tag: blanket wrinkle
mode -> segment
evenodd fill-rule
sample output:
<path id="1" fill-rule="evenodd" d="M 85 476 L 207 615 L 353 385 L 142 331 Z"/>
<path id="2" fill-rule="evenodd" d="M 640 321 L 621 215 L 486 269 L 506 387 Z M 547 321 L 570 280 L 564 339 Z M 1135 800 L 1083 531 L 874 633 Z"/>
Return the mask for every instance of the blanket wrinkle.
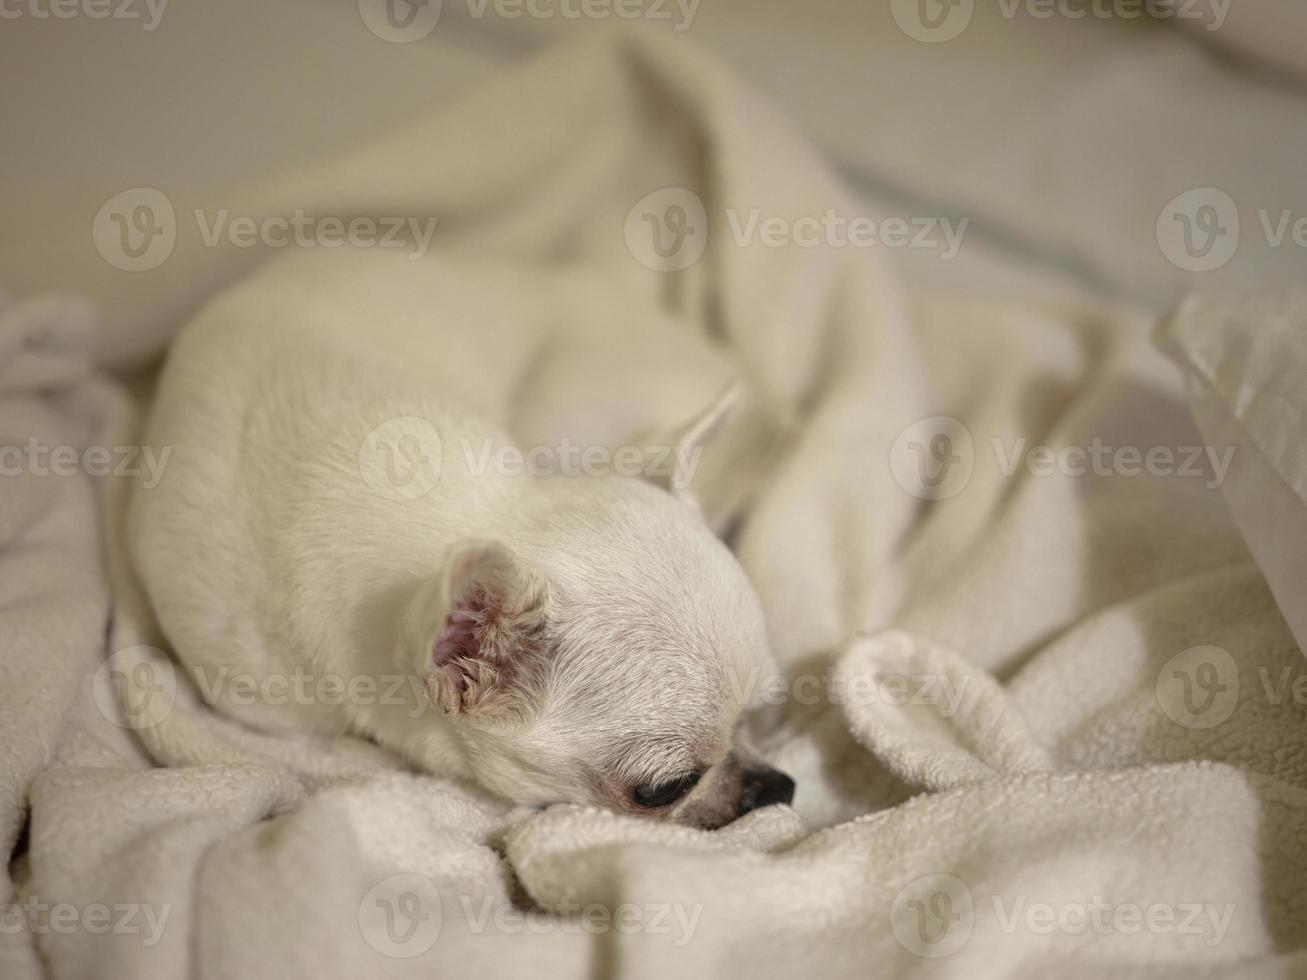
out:
<path id="1" fill-rule="evenodd" d="M 552 50 L 448 107 L 310 169 L 231 194 L 232 212 L 439 216 L 431 257 L 514 296 L 526 332 L 569 350 L 640 350 L 606 370 L 570 375 L 567 356 L 548 358 L 506 394 L 515 436 L 544 440 L 586 423 L 617 444 L 627 421 L 666 425 L 687 417 L 730 376 L 743 380 L 749 398 L 696 485 L 709 515 L 738 517 L 737 553 L 760 593 L 786 684 L 770 701 L 781 717 L 765 748 L 799 783 L 794 806 L 767 808 L 713 834 L 569 806 L 519 813 L 465 786 L 414 772 L 363 739 L 253 733 L 217 715 L 174 663 L 123 553 L 123 480 L 24 472 L 0 481 L 6 520 L 0 587 L 16 600 L 0 606 L 0 733 L 11 761 L 0 769 L 0 829 L 11 855 L 31 807 L 28 849 L 0 882 L 1 900 L 138 908 L 135 926 L 52 930 L 38 917 L 0 935 L 0 976 L 52 977 L 548 975 L 901 976 L 1286 976 L 1302 966 L 1307 939 L 1307 707 L 1262 681 L 1304 669 L 1291 636 L 1217 489 L 1169 473 L 1051 474 L 995 450 L 1023 439 L 1063 451 L 1103 438 L 1138 448 L 1200 442 L 1172 367 L 1148 347 L 1141 318 L 1129 312 L 900 294 L 893 269 L 877 250 L 773 247 L 731 231 L 753 209 L 785 219 L 859 210 L 822 161 L 767 108 L 684 41 L 605 30 Z M 147 360 L 162 352 L 181 315 L 267 255 L 257 250 L 209 249 L 182 228 L 171 258 L 86 300 L 134 312 L 107 336 L 71 304 L 23 314 L 35 345 L 0 331 L 3 435 L 17 445 L 132 444 L 149 384 L 125 393 L 94 367 L 95 350 Z M 677 272 L 657 267 L 626 222 L 645 198 L 671 190 L 664 202 L 703 206 L 703 257 Z M 921 448 L 945 433 L 951 467 L 933 487 L 920 479 Z M 649 417 L 610 424 L 607 410 L 635 394 Z M 432 320 L 477 313 L 451 297 Z M 198 201 L 172 193 L 179 214 Z"/>
<path id="2" fill-rule="evenodd" d="M 857 639 L 840 657 L 837 676 L 842 679 L 844 712 L 851 734 L 908 785 L 934 790 L 991 778 L 1000 772 L 1046 770 L 1054 767 L 1046 749 L 1032 736 L 993 677 L 969 665 L 954 653 L 896 630 Z"/>

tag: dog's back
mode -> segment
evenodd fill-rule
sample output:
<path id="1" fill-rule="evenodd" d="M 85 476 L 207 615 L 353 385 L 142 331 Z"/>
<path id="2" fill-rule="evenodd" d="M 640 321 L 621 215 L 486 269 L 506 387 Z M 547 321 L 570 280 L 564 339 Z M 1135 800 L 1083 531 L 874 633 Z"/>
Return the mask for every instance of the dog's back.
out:
<path id="1" fill-rule="evenodd" d="M 333 653 L 343 637 L 357 638 L 384 609 L 359 607 L 356 589 L 429 572 L 446 543 L 466 531 L 487 494 L 513 491 L 508 483 L 482 480 L 472 489 L 459 447 L 505 441 L 487 417 L 504 411 L 504 361 L 532 353 L 493 335 L 516 321 L 509 315 L 445 325 L 424 310 L 447 308 L 456 275 L 418 275 L 411 264 L 358 252 L 348 255 L 296 255 L 273 264 L 214 301 L 178 336 L 161 376 L 145 443 L 171 451 L 158 486 L 134 488 L 128 527 L 132 560 L 175 652 L 206 684 L 230 693 L 236 676 L 289 678 L 304 667 L 295 653 L 308 653 L 318 676 L 351 672 Z M 218 704 L 263 727 L 344 727 L 344 717 L 327 705 L 266 704 L 267 698 L 219 698 Z"/>

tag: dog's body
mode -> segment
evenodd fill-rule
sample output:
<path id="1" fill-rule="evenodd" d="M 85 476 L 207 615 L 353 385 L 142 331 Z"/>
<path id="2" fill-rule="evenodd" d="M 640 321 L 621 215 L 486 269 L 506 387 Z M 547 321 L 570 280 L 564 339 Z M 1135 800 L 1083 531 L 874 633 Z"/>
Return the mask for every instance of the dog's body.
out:
<path id="1" fill-rule="evenodd" d="M 539 475 L 504 471 L 502 420 L 510 417 L 516 381 L 541 357 L 505 312 L 458 326 L 434 323 L 423 313 L 460 286 L 458 274 L 393 258 L 357 254 L 283 261 L 214 302 L 178 337 L 161 378 L 146 442 L 172 451 L 159 485 L 134 491 L 128 530 L 132 558 L 169 642 L 217 707 L 259 728 L 364 733 L 434 773 L 469 778 L 520 804 L 582 801 L 715 827 L 755 804 L 789 798 L 780 774 L 749 776 L 732 747 L 733 730 L 748 688 L 768 660 L 759 602 L 737 564 L 690 505 L 650 482 L 621 475 Z"/>

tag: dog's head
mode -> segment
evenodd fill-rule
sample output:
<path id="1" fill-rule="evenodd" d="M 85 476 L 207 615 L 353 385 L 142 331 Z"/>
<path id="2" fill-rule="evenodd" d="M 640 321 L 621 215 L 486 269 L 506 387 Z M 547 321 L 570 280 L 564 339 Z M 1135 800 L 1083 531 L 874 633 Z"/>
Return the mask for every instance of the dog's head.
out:
<path id="1" fill-rule="evenodd" d="M 748 755 L 736 738 L 741 714 L 772 668 L 760 603 L 738 562 L 683 499 L 645 482 L 618 478 L 588 480 L 583 494 L 564 477 L 539 493 L 537 508 L 512 542 L 465 541 L 449 558 L 432 595 L 419 601 L 427 627 L 413 636 L 428 690 L 462 744 L 469 768 L 484 786 L 521 804 L 581 803 L 713 829 L 760 805 L 791 802 L 795 785 L 789 777 Z"/>

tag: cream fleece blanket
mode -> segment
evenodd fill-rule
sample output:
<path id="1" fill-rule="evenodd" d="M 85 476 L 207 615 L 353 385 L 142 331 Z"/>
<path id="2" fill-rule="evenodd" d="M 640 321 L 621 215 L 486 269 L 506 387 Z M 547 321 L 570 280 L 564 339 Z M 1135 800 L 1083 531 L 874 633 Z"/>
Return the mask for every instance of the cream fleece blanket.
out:
<path id="1" fill-rule="evenodd" d="M 1148 346 L 1146 322 L 1087 309 L 1016 308 L 942 299 L 900 300 L 880 249 L 742 244 L 729 222 L 859 213 L 817 160 L 763 107 L 683 46 L 620 34 L 557 50 L 449 110 L 312 173 L 231 198 L 234 214 L 439 217 L 433 255 L 577 284 L 519 305 L 525 329 L 547 332 L 573 320 L 579 295 L 591 322 L 621 324 L 642 346 L 618 376 L 564 366 L 523 378 L 520 419 L 532 438 L 574 431 L 617 405 L 648 399 L 647 421 L 679 414 L 730 372 L 748 385 L 746 412 L 702 474 L 710 514 L 727 528 L 766 605 L 776 653 L 789 677 L 761 725 L 773 759 L 798 778 L 795 807 L 763 810 L 713 834 L 565 807 L 523 814 L 442 781 L 404 771 L 378 749 L 346 738 L 328 744 L 245 732 L 216 717 L 168 662 L 113 538 L 125 480 L 101 477 L 111 544 L 102 550 L 92 482 L 26 460 L 4 482 L 1 726 L 10 764 L 0 769 L 0 829 L 12 851 L 30 806 L 27 846 L 6 880 L 0 971 L 5 977 L 720 976 L 1289 976 L 1307 963 L 1307 710 L 1298 649 L 1221 500 L 1222 447 L 1203 447 L 1171 366 Z M 70 446 L 88 471 L 87 447 L 131 446 L 136 412 L 92 364 L 93 312 L 74 302 L 40 298 L 0 313 L 0 420 L 7 445 Z M 110 310 L 130 347 L 159 351 L 184 309 L 262 255 L 204 244 L 180 200 L 174 254 L 130 282 L 131 305 Z M 675 272 L 682 250 L 651 250 L 651 231 L 675 231 L 703 256 Z M 107 561 L 115 584 L 114 622 L 106 645 Z M 451 305 L 432 320 L 477 312 Z"/>

